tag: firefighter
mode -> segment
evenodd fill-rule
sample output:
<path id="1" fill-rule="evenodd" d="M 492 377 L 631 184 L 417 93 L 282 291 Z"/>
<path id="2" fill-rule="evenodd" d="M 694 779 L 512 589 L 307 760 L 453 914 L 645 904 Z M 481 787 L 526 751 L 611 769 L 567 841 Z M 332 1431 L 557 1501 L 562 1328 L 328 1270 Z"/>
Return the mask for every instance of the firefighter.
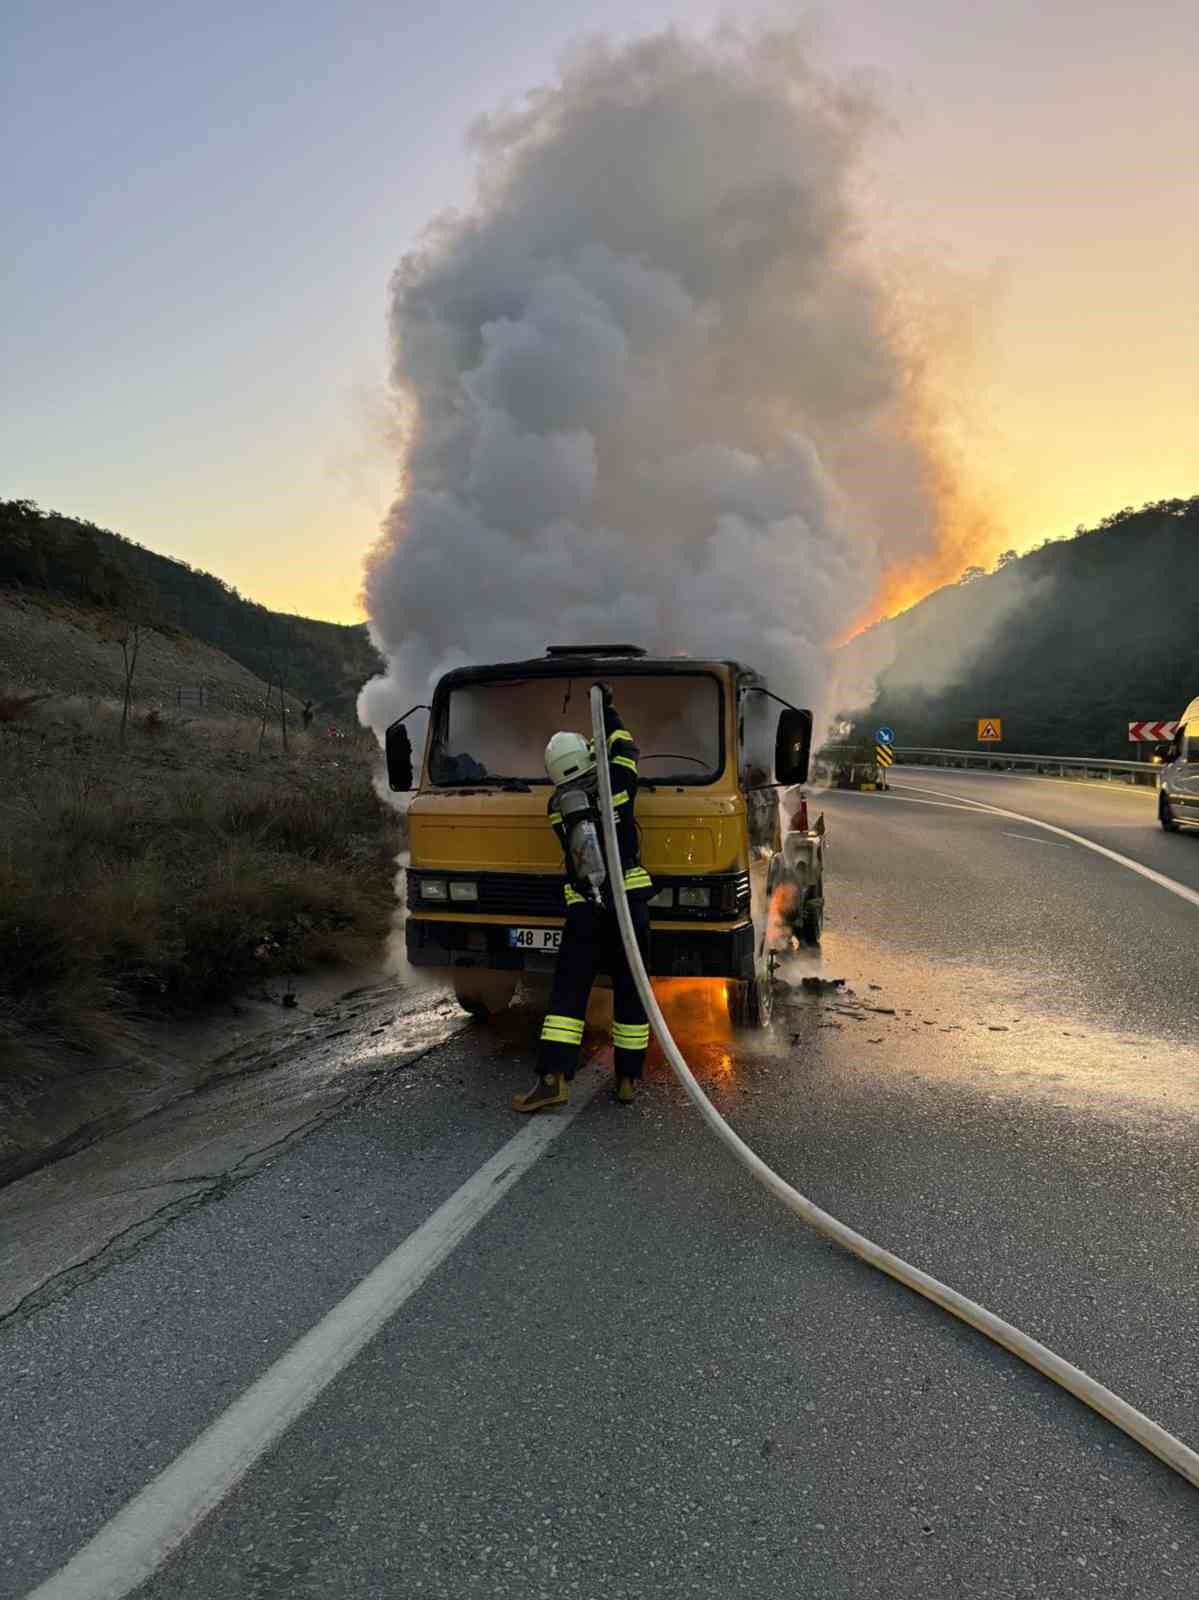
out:
<path id="1" fill-rule="evenodd" d="M 588 999 L 597 971 L 609 974 L 613 984 L 613 1040 L 615 1063 L 615 1099 L 624 1106 L 632 1103 L 649 1041 L 649 1024 L 625 954 L 613 902 L 609 863 L 604 852 L 595 746 L 580 734 L 565 731 L 554 734 L 546 748 L 546 768 L 554 788 L 546 810 L 563 850 L 567 877 L 565 888 L 566 915 L 549 1008 L 542 1027 L 538 1081 L 527 1093 L 513 1098 L 514 1110 L 531 1113 L 566 1103 L 578 1062 Z M 617 822 L 617 836 L 632 921 L 643 960 L 648 958 L 649 900 L 653 892 L 652 880 L 640 863 L 638 833 L 634 815 L 638 776 L 638 749 L 614 707 L 610 686 L 602 684 L 608 767 Z"/>

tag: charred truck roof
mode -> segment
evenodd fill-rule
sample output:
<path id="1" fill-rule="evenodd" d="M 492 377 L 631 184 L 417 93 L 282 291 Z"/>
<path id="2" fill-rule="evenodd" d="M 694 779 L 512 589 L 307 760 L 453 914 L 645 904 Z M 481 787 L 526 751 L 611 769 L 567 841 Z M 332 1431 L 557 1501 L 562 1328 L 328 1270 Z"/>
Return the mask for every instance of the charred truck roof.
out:
<path id="1" fill-rule="evenodd" d="M 608 678 L 624 675 L 645 675 L 692 674 L 718 667 L 728 669 L 741 687 L 762 687 L 766 681 L 758 672 L 735 661 L 685 656 L 651 657 L 642 647 L 626 644 L 549 645 L 544 656 L 523 661 L 457 668 L 445 674 L 436 687 L 439 694 L 467 684 L 542 677 L 585 676 Z"/>

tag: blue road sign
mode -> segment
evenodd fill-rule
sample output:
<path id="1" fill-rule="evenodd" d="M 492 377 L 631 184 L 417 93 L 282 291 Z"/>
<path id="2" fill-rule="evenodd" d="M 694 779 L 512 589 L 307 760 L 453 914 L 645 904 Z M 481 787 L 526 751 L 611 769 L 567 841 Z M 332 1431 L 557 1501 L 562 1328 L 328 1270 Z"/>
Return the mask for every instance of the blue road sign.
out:
<path id="1" fill-rule="evenodd" d="M 892 729 L 888 727 L 880 727 L 876 732 L 875 737 L 877 742 L 890 745 L 894 744 L 894 734 Z"/>

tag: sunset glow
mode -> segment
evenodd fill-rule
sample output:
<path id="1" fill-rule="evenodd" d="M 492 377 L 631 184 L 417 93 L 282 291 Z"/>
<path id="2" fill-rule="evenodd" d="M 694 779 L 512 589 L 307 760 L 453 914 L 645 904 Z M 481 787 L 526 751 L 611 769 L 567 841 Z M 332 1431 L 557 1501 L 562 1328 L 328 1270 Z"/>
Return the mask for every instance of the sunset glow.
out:
<path id="1" fill-rule="evenodd" d="M 269 27 L 223 3 L 188 20 L 175 8 L 124 6 L 129 33 L 110 30 L 99 7 L 23 8 L 9 29 L 9 119 L 28 147 L 11 175 L 10 209 L 23 243 L 11 262 L 14 316 L 6 354 L 4 491 L 88 519 L 206 569 L 268 605 L 333 620 L 359 621 L 362 562 L 394 497 L 398 454 L 386 428 L 388 278 L 434 216 L 469 202 L 473 158 L 465 133 L 477 117 L 553 77 L 557 56 L 589 28 L 631 34 L 757 16 L 762 7 L 697 0 L 619 0 L 557 13 L 493 4 L 481 29 L 474 9 L 452 0 L 411 71 L 404 12 L 350 5 L 338 22 L 300 5 Z M 1016 7 L 947 10 L 939 0 L 916 0 L 899 10 L 848 0 L 824 18 L 822 47 L 835 71 L 865 72 L 891 118 L 867 156 L 860 198 L 861 236 L 881 256 L 927 261 L 934 291 L 952 285 L 940 312 L 919 317 L 918 406 L 936 441 L 937 554 L 891 566 L 854 625 L 894 612 L 1008 547 L 1021 551 L 1131 504 L 1195 492 L 1199 470 L 1199 322 L 1193 312 L 1199 169 L 1194 162 L 1194 8 L 1159 0 L 1140 8 Z M 124 76 L 132 37 L 141 63 L 116 110 L 105 86 Z M 319 86 L 320 116 L 294 86 L 302 80 Z M 44 85 L 73 85 L 46 115 Z"/>

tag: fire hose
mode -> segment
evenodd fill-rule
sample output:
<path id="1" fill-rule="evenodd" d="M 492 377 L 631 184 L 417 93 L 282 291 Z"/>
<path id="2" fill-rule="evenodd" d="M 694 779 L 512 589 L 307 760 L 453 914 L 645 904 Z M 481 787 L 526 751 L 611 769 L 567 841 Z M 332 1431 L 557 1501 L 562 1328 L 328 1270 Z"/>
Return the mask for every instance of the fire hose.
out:
<path id="1" fill-rule="evenodd" d="M 847 1226 L 803 1195 L 765 1163 L 722 1117 L 694 1077 L 669 1030 L 650 983 L 636 939 L 624 884 L 608 766 L 602 758 L 597 761 L 601 819 L 607 857 L 615 868 L 609 874 L 618 923 L 628 963 L 649 1020 L 669 1066 L 715 1136 L 764 1188 L 810 1227 L 871 1266 L 900 1282 L 999 1344 L 1111 1422 L 1188 1481 L 1199 1488 L 1199 1454 L 1101 1383 L 1020 1329 Z M 602 690 L 593 686 L 590 701 L 595 749 L 602 753 L 606 743 Z"/>

